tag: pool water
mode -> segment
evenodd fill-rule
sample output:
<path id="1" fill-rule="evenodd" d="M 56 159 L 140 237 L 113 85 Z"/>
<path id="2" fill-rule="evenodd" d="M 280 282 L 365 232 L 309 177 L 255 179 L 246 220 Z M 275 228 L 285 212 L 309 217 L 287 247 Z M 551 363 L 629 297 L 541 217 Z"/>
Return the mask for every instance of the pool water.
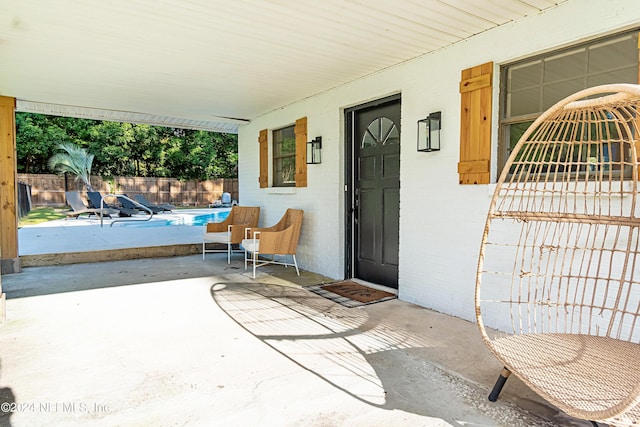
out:
<path id="1" fill-rule="evenodd" d="M 230 211 L 217 211 L 209 214 L 191 215 L 184 214 L 172 219 L 159 219 L 155 216 L 149 221 L 137 220 L 129 222 L 124 221 L 120 223 L 114 224 L 114 226 L 135 227 L 159 227 L 180 225 L 195 226 L 203 226 L 210 222 L 221 222 L 225 220 L 229 214 Z"/>

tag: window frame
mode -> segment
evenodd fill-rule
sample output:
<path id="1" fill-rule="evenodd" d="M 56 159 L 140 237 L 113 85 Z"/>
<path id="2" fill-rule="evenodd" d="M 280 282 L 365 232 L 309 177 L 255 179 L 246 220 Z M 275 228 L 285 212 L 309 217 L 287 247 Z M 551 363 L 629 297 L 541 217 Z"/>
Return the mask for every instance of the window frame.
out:
<path id="1" fill-rule="evenodd" d="M 273 175 L 272 187 L 296 187 L 296 153 L 297 149 L 295 141 L 295 124 L 292 124 L 272 130 L 271 162 Z M 284 181 L 283 177 L 281 177 L 281 172 L 278 167 L 278 163 L 284 159 L 289 159 L 293 159 L 293 169 L 291 172 L 291 177 L 289 181 Z M 292 140 L 293 151 L 285 154 L 281 148 L 285 141 L 285 139 L 279 140 L 277 138 L 277 134 L 284 131 L 290 131 Z"/>
<path id="2" fill-rule="evenodd" d="M 544 68 L 544 61 L 556 58 L 566 53 L 583 49 L 589 49 L 606 43 L 610 43 L 616 39 L 622 39 L 630 36 L 635 38 L 637 48 L 640 41 L 639 27 L 603 37 L 596 38 L 585 42 L 576 43 L 565 47 L 504 64 L 500 65 L 500 80 L 498 127 L 497 162 L 497 176 L 501 176 L 511 151 L 510 129 L 512 125 L 534 121 L 547 109 L 542 105 L 543 111 L 528 113 L 517 116 L 507 117 L 508 100 L 510 93 L 508 89 L 510 68 L 538 61 L 542 61 Z M 588 61 L 584 70 L 583 70 L 573 78 L 583 77 L 583 89 L 587 87 L 587 78 L 592 75 L 603 74 L 603 72 L 591 74 L 587 72 L 589 63 Z M 637 82 L 623 82 L 640 84 L 640 66 L 639 49 L 635 54 Z M 541 88 L 540 97 L 546 83 L 543 76 L 537 87 Z"/>

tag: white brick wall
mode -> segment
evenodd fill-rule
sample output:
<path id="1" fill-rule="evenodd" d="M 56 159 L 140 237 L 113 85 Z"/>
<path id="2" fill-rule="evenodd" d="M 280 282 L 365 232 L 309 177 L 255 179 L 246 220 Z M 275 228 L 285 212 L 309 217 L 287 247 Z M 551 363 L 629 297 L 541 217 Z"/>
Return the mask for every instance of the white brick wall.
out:
<path id="1" fill-rule="evenodd" d="M 305 216 L 298 254 L 300 267 L 338 279 L 342 277 L 344 270 L 344 109 L 395 93 L 402 93 L 401 144 L 400 244 L 399 295 L 402 299 L 467 319 L 474 318 L 473 298 L 479 245 L 492 190 L 492 185 L 458 185 L 460 95 L 458 91 L 461 70 L 490 61 L 495 62 L 493 124 L 493 179 L 495 183 L 498 110 L 499 64 L 508 62 L 589 38 L 608 34 L 640 24 L 640 10 L 635 0 L 572 0 L 552 10 L 484 33 L 448 48 L 306 99 L 253 119 L 239 130 L 239 185 L 243 204 L 262 206 L 261 225 L 270 225 L 276 222 L 288 206 L 305 209 Z M 296 189 L 294 194 L 273 194 L 258 185 L 259 156 L 257 140 L 259 129 L 284 127 L 303 116 L 308 117 L 308 137 L 323 136 L 322 165 L 308 165 L 308 187 Z M 416 122 L 432 111 L 442 111 L 442 151 L 433 153 L 416 153 Z"/>

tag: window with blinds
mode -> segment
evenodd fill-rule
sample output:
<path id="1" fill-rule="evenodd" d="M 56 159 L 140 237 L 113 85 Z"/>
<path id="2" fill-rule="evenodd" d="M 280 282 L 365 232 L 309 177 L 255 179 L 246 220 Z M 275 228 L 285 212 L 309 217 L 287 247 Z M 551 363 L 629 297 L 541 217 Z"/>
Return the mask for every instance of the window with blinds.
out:
<path id="1" fill-rule="evenodd" d="M 580 90 L 599 85 L 615 83 L 639 83 L 638 58 L 638 31 L 630 32 L 596 40 L 502 66 L 501 71 L 500 133 L 498 147 L 498 174 L 502 170 L 512 150 L 522 135 L 536 118 L 555 103 Z M 612 146 L 611 155 L 624 155 L 624 153 L 615 154 L 615 150 Z"/>

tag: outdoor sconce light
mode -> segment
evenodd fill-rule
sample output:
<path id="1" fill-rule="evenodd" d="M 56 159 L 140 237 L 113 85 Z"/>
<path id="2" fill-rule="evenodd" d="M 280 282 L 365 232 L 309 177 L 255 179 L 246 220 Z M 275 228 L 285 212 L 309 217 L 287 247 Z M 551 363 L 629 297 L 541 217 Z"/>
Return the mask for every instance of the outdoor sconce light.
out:
<path id="1" fill-rule="evenodd" d="M 307 143 L 307 164 L 321 164 L 321 159 L 322 139 L 321 137 L 317 137 Z"/>
<path id="2" fill-rule="evenodd" d="M 435 112 L 429 114 L 426 118 L 418 121 L 418 128 L 417 151 L 425 152 L 438 151 L 440 150 L 440 140 L 441 118 L 441 112 Z"/>

